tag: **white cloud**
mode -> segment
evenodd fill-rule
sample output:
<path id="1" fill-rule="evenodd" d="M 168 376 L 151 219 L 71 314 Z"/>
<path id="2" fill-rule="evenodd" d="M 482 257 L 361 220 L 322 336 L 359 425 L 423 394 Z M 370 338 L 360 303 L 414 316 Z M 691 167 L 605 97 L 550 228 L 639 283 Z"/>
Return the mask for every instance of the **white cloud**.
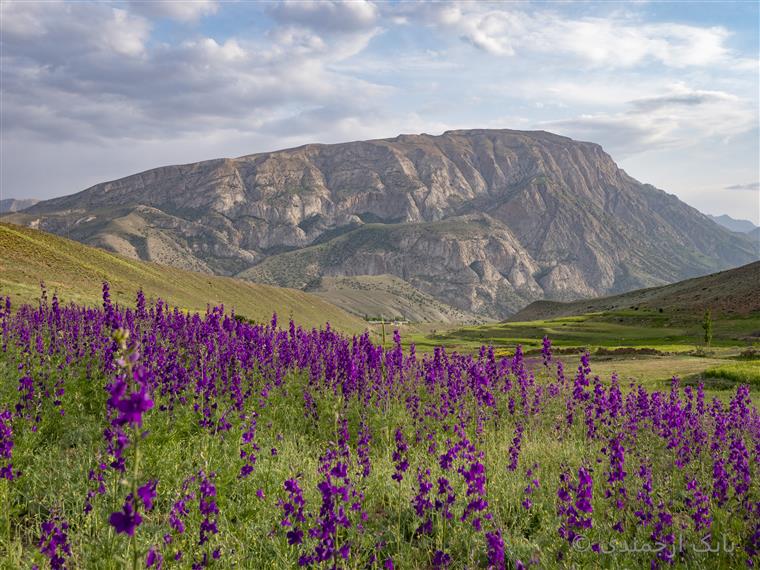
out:
<path id="1" fill-rule="evenodd" d="M 728 60 L 730 53 L 725 44 L 729 34 L 727 30 L 719 26 L 705 27 L 668 23 L 645 23 L 629 16 L 614 14 L 607 17 L 566 18 L 551 10 L 532 11 L 512 6 L 474 3 L 436 5 L 415 12 L 418 18 L 446 29 L 453 30 L 461 39 L 486 52 L 498 56 L 523 56 L 534 54 L 565 60 L 569 57 L 585 65 L 623 68 L 655 62 L 671 67 L 704 66 Z"/>
<path id="2" fill-rule="evenodd" d="M 625 110 L 618 112 L 589 114 L 572 118 L 542 122 L 542 127 L 573 137 L 600 143 L 610 152 L 619 157 L 669 148 L 692 146 L 710 137 L 729 138 L 751 130 L 757 126 L 758 114 L 752 102 L 726 92 L 692 89 L 682 83 L 672 84 L 665 93 L 626 101 Z"/>
<path id="3" fill-rule="evenodd" d="M 374 3 L 364 0 L 286 0 L 273 5 L 270 9 L 270 13 L 278 20 L 288 25 L 296 25 L 312 29 L 322 33 L 354 33 L 361 30 L 374 28 L 380 13 Z"/>
<path id="4" fill-rule="evenodd" d="M 149 26 L 145 20 L 133 16 L 124 10 L 118 9 L 113 9 L 111 17 L 103 20 L 101 30 L 95 31 L 98 43 L 106 49 L 110 49 L 119 54 L 130 56 L 138 56 L 144 54 L 145 42 L 149 34 Z"/>
<path id="5" fill-rule="evenodd" d="M 760 182 L 750 182 L 752 183 L 734 184 L 725 187 L 725 189 L 730 190 L 747 191 L 756 192 L 760 191 Z"/>
<path id="6" fill-rule="evenodd" d="M 182 43 L 182 47 L 189 54 L 193 55 L 197 62 L 202 62 L 206 65 L 214 65 L 237 62 L 245 60 L 250 54 L 240 45 L 236 39 L 230 39 L 221 44 L 212 38 L 205 37 L 195 41 L 190 41 Z"/>
<path id="7" fill-rule="evenodd" d="M 101 4 L 71 4 L 58 1 L 45 2 L 3 2 L 0 6 L 0 28 L 3 36 L 4 52 L 9 55 L 43 60 L 46 65 L 56 65 L 71 57 L 95 57 L 106 52 L 125 56 L 138 56 L 143 55 L 151 27 L 147 19 L 120 9 Z"/>
<path id="8" fill-rule="evenodd" d="M 2 113 L 5 132 L 24 131 L 42 137 L 64 137 L 72 140 L 170 137 L 221 129 L 248 129 L 272 118 L 297 114 L 306 109 L 333 108 L 348 110 L 358 93 L 370 108 L 376 99 L 388 94 L 388 88 L 332 70 L 331 66 L 363 50 L 375 29 L 364 28 L 357 33 L 348 30 L 320 35 L 313 29 L 288 24 L 270 29 L 266 36 L 219 40 L 198 34 L 176 43 L 150 41 L 151 22 L 146 18 L 107 6 L 53 3 L 13 5 L 3 11 L 4 50 L 2 62 L 4 98 Z M 370 24 L 374 6 L 331 5 L 336 13 L 350 13 L 358 23 Z M 308 9 L 323 13 L 326 8 L 320 4 Z M 330 19 L 323 15 L 323 28 L 329 28 Z M 287 10 L 307 10 L 301 5 Z"/>
<path id="9" fill-rule="evenodd" d="M 215 14 L 218 9 L 218 3 L 213 0 L 129 0 L 129 6 L 136 12 L 150 18 L 167 18 L 182 22 L 196 22 L 205 16 Z"/>

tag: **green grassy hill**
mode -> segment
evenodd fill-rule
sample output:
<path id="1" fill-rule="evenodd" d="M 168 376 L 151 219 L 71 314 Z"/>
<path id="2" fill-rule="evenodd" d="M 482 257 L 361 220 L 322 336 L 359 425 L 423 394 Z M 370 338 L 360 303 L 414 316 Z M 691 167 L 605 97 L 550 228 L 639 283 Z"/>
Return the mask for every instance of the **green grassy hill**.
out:
<path id="1" fill-rule="evenodd" d="M 320 326 L 327 322 L 336 328 L 349 332 L 359 332 L 367 328 L 363 320 L 340 309 L 320 298 L 301 291 L 256 284 L 240 280 L 187 271 L 152 263 L 133 260 L 47 233 L 10 224 L 0 223 L 0 295 L 9 295 L 14 303 L 35 301 L 40 295 L 40 281 L 44 281 L 49 292 L 57 292 L 62 301 L 95 304 L 100 303 L 101 282 L 105 280 L 110 281 L 112 297 L 119 302 L 133 304 L 137 289 L 142 288 L 148 298 L 160 297 L 172 305 L 185 309 L 204 311 L 208 304 L 223 304 L 238 314 L 254 320 L 268 320 L 275 311 L 283 320 L 293 315 L 302 326 Z"/>
<path id="2" fill-rule="evenodd" d="M 569 302 L 537 301 L 529 305 L 508 319 L 511 322 L 531 321 L 583 315 L 593 313 L 627 310 L 647 309 L 670 314 L 675 313 L 686 315 L 700 315 L 709 307 L 714 313 L 724 315 L 748 315 L 760 312 L 760 261 L 736 268 L 663 286 L 637 290 L 619 295 Z"/>

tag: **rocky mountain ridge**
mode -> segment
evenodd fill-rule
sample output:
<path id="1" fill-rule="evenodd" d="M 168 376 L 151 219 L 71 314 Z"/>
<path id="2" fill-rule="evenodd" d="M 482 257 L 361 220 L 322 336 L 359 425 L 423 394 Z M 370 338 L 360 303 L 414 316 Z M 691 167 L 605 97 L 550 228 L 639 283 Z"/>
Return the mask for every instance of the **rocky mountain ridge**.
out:
<path id="1" fill-rule="evenodd" d="M 303 288 L 321 276 L 396 275 L 417 289 L 461 310 L 500 319 L 537 299 L 567 300 L 614 293 L 676 281 L 753 261 L 758 252 L 750 240 L 729 232 L 670 194 L 632 179 L 597 145 L 541 131 L 470 130 L 446 132 L 442 135 L 402 135 L 394 138 L 329 145 L 315 144 L 280 151 L 159 168 L 92 187 L 77 194 L 42 202 L 9 219 L 138 258 L 224 275 L 237 275 L 262 282 Z"/>

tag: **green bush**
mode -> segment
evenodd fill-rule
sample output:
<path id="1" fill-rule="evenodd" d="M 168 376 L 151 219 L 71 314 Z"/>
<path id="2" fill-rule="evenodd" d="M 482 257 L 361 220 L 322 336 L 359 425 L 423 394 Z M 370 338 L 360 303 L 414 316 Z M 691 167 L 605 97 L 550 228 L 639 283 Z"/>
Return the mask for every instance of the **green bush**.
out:
<path id="1" fill-rule="evenodd" d="M 760 363 L 756 362 L 744 362 L 718 366 L 707 369 L 704 373 L 706 377 L 720 378 L 733 381 L 740 383 L 756 384 L 760 384 Z"/>

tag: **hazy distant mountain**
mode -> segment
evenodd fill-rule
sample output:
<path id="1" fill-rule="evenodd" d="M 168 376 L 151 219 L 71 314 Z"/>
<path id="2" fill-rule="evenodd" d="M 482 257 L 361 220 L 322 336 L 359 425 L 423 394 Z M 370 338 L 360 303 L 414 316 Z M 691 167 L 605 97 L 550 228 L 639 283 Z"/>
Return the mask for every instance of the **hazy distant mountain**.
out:
<path id="1" fill-rule="evenodd" d="M 33 199 L 14 199 L 4 199 L 0 200 L 0 213 L 18 212 L 34 205 L 39 202 L 39 200 Z"/>
<path id="2" fill-rule="evenodd" d="M 159 168 L 93 187 L 74 195 L 42 202 L 8 220 L 58 233 L 134 257 L 220 274 L 241 276 L 268 283 L 309 289 L 326 276 L 394 275 L 418 290 L 460 310 L 490 317 L 504 317 L 537 299 L 572 300 L 667 283 L 751 262 L 758 256 L 752 240 L 727 231 L 675 197 L 630 177 L 597 145 L 541 131 L 467 130 L 447 132 L 440 136 L 402 135 L 397 138 L 329 145 L 312 144 L 293 149 Z"/>
<path id="3" fill-rule="evenodd" d="M 743 233 L 748 233 L 757 228 L 751 221 L 742 219 L 735 219 L 725 214 L 718 216 L 709 215 L 707 216 L 720 225 L 734 232 Z"/>

